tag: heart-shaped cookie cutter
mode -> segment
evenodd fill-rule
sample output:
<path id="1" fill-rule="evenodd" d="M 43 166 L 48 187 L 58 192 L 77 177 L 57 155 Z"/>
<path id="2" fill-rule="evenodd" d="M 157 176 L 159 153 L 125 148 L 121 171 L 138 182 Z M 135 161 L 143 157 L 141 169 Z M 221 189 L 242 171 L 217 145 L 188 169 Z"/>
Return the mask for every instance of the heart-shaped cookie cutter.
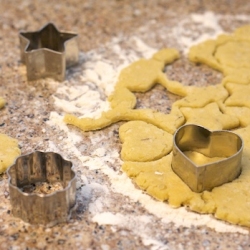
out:
<path id="1" fill-rule="evenodd" d="M 9 186 L 10 200 L 12 207 L 12 214 L 31 224 L 41 224 L 49 227 L 62 222 L 66 222 L 70 215 L 70 209 L 75 205 L 76 187 L 76 177 L 75 172 L 71 169 L 73 165 L 72 162 L 66 160 L 59 154 L 52 152 L 46 152 L 36 151 L 30 154 L 24 155 L 17 158 L 14 164 L 8 168 L 7 172 L 9 179 Z M 23 188 L 29 186 L 35 186 L 36 183 L 49 183 L 49 189 L 55 183 L 61 183 L 62 188 L 60 190 L 56 190 L 50 193 L 28 193 L 23 191 Z"/>
<path id="2" fill-rule="evenodd" d="M 188 124 L 181 127 L 175 132 L 174 137 L 173 149 L 172 166 L 173 171 L 189 186 L 192 191 L 197 192 L 201 192 L 205 190 L 212 190 L 213 188 L 232 181 L 240 175 L 241 171 L 241 162 L 243 147 L 243 141 L 240 136 L 232 132 L 224 130 L 218 131 L 210 131 L 204 127 L 192 124 Z M 191 151 L 200 153 L 207 157 L 223 157 L 223 159 L 205 164 L 200 166 L 196 164 L 188 157 L 183 153 L 187 151 Z"/>

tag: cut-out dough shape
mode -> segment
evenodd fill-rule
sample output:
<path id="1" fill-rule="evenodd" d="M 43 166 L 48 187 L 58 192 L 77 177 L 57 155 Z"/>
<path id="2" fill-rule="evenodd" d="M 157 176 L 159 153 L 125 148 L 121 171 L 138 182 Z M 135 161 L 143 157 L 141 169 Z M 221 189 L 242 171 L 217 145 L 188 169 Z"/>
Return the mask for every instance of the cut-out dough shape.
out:
<path id="1" fill-rule="evenodd" d="M 0 134 L 0 173 L 1 173 L 5 172 L 8 167 L 12 164 L 13 164 L 14 160 L 19 156 L 21 152 L 18 146 L 18 141 L 4 134 Z"/>
<path id="2" fill-rule="evenodd" d="M 150 124 L 146 123 L 142 121 L 132 121 L 127 123 L 120 127 L 119 134 L 120 138 L 123 143 L 122 151 L 121 152 L 121 156 L 122 160 L 127 161 L 140 161 L 142 162 L 156 160 L 161 158 L 166 155 L 171 151 L 173 143 L 173 136 L 170 134 Z"/>
<path id="3" fill-rule="evenodd" d="M 120 136 L 123 143 L 122 150 L 122 157 L 125 161 L 122 168 L 134 181 L 139 187 L 155 198 L 162 201 L 168 201 L 171 206 L 178 207 L 183 205 L 198 213 L 213 213 L 215 217 L 228 222 L 250 227 L 250 117 L 250 104 L 247 98 L 250 81 L 250 25 L 237 29 L 232 35 L 221 35 L 215 40 L 209 40 L 190 48 L 189 59 L 194 62 L 206 64 L 224 74 L 224 78 L 221 84 L 206 87 L 184 86 L 179 83 L 168 80 L 162 71 L 165 65 L 172 62 L 179 57 L 178 52 L 172 49 L 165 49 L 158 52 L 149 60 L 142 59 L 125 68 L 121 73 L 113 93 L 109 98 L 112 109 L 103 113 L 100 119 L 80 119 L 72 115 L 66 115 L 64 119 L 66 123 L 74 125 L 85 131 L 99 129 L 121 120 L 134 120 L 120 127 Z M 172 140 L 172 136 L 157 136 L 164 133 L 159 128 L 172 134 L 178 127 L 189 122 L 204 126 L 211 130 L 216 129 L 234 129 L 240 126 L 246 127 L 234 131 L 243 137 L 245 147 L 243 151 L 241 175 L 234 181 L 215 188 L 210 192 L 194 193 L 187 186 L 171 169 L 172 152 L 168 154 Z M 171 112 L 168 116 L 150 109 L 134 109 L 136 101 L 133 91 L 145 92 L 157 83 L 161 83 L 168 91 L 184 97 L 173 104 Z M 138 121 L 145 121 L 140 123 L 140 131 L 146 131 L 150 127 L 147 137 L 145 132 L 138 136 L 135 125 Z M 151 147 L 143 142 L 144 138 L 149 138 L 153 143 Z M 211 160 L 201 156 L 201 164 Z M 162 151 L 163 145 L 167 145 L 167 150 Z M 137 150 L 141 148 L 142 153 Z M 156 141 L 159 145 L 155 146 Z"/>

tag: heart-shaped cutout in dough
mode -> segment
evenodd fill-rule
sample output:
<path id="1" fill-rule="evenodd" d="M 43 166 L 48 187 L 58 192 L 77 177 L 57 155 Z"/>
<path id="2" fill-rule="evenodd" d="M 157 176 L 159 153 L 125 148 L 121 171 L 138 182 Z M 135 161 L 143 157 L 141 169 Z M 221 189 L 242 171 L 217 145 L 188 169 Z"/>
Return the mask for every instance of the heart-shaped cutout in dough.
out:
<path id="1" fill-rule="evenodd" d="M 243 147 L 243 142 L 240 136 L 232 132 L 223 130 L 219 131 L 210 131 L 203 127 L 197 125 L 189 124 L 181 127 L 177 130 L 174 136 L 174 142 L 172 164 L 172 169 L 190 188 L 193 192 L 201 192 L 205 190 L 210 190 L 225 183 L 232 181 L 239 176 L 241 169 L 241 159 Z M 205 162 L 200 161 L 200 156 L 204 159 L 210 159 Z"/>

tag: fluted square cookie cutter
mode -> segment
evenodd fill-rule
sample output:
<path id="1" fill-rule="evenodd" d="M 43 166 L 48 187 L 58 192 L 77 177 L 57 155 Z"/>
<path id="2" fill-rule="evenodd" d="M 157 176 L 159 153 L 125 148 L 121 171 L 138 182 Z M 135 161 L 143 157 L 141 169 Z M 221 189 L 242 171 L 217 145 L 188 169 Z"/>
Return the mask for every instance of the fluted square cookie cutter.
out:
<path id="1" fill-rule="evenodd" d="M 63 81 L 65 78 L 66 67 L 69 67 L 78 63 L 79 59 L 79 52 L 77 40 L 78 35 L 74 33 L 64 32 L 59 32 L 53 23 L 48 23 L 43 27 L 39 30 L 34 32 L 20 32 L 19 35 L 20 40 L 21 60 L 26 65 L 27 71 L 27 76 L 28 80 L 36 80 L 40 78 L 51 77 L 59 81 Z"/>
<path id="2" fill-rule="evenodd" d="M 50 227 L 58 223 L 67 222 L 70 216 L 70 212 L 75 203 L 76 189 L 76 177 L 75 173 L 72 169 L 72 162 L 66 160 L 59 154 L 52 152 L 46 152 L 36 151 L 31 154 L 23 155 L 17 158 L 14 164 L 8 168 L 7 172 L 8 176 L 10 200 L 12 207 L 12 213 L 15 217 L 19 217 L 26 222 L 33 224 L 39 224 Z M 49 194 L 31 193 L 27 193 L 22 191 L 23 186 L 31 185 L 38 182 L 47 182 L 52 184 L 56 182 L 62 182 L 63 189 L 55 191 Z"/>
<path id="3" fill-rule="evenodd" d="M 237 178 L 241 172 L 241 162 L 243 147 L 243 142 L 240 136 L 232 132 L 223 130 L 219 131 L 210 131 L 205 128 L 204 127 L 192 124 L 188 124 L 181 127 L 175 132 L 174 137 L 173 149 L 172 166 L 173 171 L 189 186 L 192 191 L 197 192 L 201 192 L 205 190 L 210 190 L 225 183 L 230 182 Z M 224 159 L 199 166 L 196 164 L 183 153 L 186 151 L 193 151 L 198 152 L 208 157 L 225 157 Z"/>

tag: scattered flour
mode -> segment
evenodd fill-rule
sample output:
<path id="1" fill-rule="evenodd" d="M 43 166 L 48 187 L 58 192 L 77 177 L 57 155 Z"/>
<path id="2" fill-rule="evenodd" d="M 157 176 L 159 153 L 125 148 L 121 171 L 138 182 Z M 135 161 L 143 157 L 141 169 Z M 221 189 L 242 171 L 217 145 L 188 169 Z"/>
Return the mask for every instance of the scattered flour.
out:
<path id="1" fill-rule="evenodd" d="M 172 30 L 174 37 L 178 37 L 178 42 L 181 46 L 183 49 L 186 55 L 189 50 L 189 49 L 192 45 L 197 44 L 205 40 L 214 38 L 224 31 L 222 29 L 219 23 L 219 17 L 212 12 L 206 12 L 203 14 L 192 14 L 186 18 L 184 19 L 176 26 Z"/>
<path id="2" fill-rule="evenodd" d="M 96 91 L 92 90 L 87 86 L 86 85 L 84 86 L 74 86 L 74 88 L 65 86 L 60 86 L 58 89 L 57 94 L 64 95 L 62 96 L 67 96 L 67 99 L 62 99 L 55 96 L 53 96 L 55 105 L 59 108 L 63 109 L 65 113 L 74 113 L 79 114 L 80 117 L 100 117 L 102 111 L 106 111 L 110 109 L 109 103 L 110 102 L 101 100 L 100 93 Z"/>

